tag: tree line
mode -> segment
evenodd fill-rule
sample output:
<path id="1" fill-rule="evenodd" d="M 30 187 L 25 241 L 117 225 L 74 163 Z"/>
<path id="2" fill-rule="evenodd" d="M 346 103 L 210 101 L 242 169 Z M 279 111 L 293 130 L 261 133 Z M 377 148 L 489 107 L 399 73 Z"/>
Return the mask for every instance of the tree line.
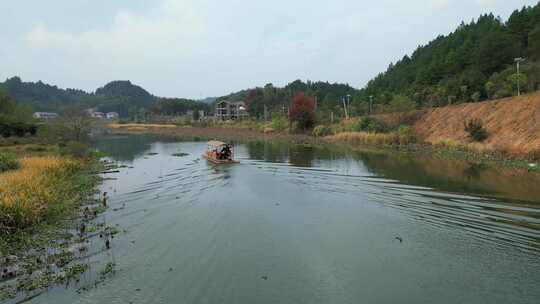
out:
<path id="1" fill-rule="evenodd" d="M 37 126 L 34 122 L 32 116 L 32 109 L 26 105 L 21 105 L 17 103 L 0 88 L 0 136 L 4 137 L 17 136 L 21 137 L 28 133 L 32 135 L 35 135 L 37 131 Z"/>

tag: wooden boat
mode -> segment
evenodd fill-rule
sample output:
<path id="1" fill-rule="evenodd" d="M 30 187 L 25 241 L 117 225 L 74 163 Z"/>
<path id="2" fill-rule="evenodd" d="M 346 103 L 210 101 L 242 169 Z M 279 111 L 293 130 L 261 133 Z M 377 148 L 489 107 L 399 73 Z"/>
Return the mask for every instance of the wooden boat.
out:
<path id="1" fill-rule="evenodd" d="M 240 163 L 234 159 L 234 150 L 233 145 L 223 142 L 215 140 L 207 142 L 207 151 L 201 156 L 210 162 L 214 164 L 229 164 Z"/>

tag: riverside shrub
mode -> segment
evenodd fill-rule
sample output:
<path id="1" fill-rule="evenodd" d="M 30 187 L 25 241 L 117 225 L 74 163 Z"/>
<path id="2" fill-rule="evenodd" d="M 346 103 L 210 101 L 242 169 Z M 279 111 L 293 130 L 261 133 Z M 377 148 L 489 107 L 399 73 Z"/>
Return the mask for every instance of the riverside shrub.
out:
<path id="1" fill-rule="evenodd" d="M 315 127 L 313 131 L 313 136 L 318 137 L 322 137 L 327 136 L 332 134 L 332 130 L 329 126 L 323 125 L 319 125 Z"/>
<path id="2" fill-rule="evenodd" d="M 481 142 L 487 139 L 488 135 L 487 130 L 484 128 L 483 123 L 480 119 L 474 119 L 466 121 L 464 125 L 464 130 L 468 133 L 470 138 L 475 141 L 477 142 Z"/>
<path id="3" fill-rule="evenodd" d="M 273 117 L 272 116 L 272 121 L 270 127 L 274 130 L 278 132 L 280 132 L 286 130 L 288 127 L 288 121 L 286 116 L 284 115 L 277 115 Z"/>
<path id="4" fill-rule="evenodd" d="M 19 167 L 19 163 L 15 155 L 10 154 L 6 153 L 0 153 L 0 173 L 10 170 L 13 170 L 18 168 Z"/>
<path id="5" fill-rule="evenodd" d="M 413 129 L 409 126 L 400 126 L 397 132 L 399 140 L 399 144 L 402 145 L 406 145 L 416 143 L 416 137 Z"/>
<path id="6" fill-rule="evenodd" d="M 354 131 L 361 132 L 375 132 L 380 133 L 385 132 L 387 131 L 385 125 L 381 122 L 373 117 L 365 116 L 366 117 L 362 117 L 354 127 Z"/>

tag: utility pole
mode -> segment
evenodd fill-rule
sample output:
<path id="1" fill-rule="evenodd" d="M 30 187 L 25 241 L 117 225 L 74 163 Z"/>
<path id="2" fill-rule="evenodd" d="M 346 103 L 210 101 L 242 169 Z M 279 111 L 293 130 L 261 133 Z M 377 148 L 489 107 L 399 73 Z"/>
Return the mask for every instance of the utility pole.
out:
<path id="1" fill-rule="evenodd" d="M 346 104 L 345 99 L 346 98 L 342 97 L 342 101 L 344 109 L 344 111 L 346 119 L 348 119 L 349 118 Z"/>
<path id="2" fill-rule="evenodd" d="M 350 103 L 351 95 L 349 94 L 346 95 L 347 99 L 347 103 L 348 113 L 350 109 Z"/>
<path id="3" fill-rule="evenodd" d="M 517 96 L 520 96 L 521 92 L 520 91 L 520 63 L 526 60 L 524 59 L 526 58 L 519 57 L 514 59 L 516 63 L 517 67 Z"/>

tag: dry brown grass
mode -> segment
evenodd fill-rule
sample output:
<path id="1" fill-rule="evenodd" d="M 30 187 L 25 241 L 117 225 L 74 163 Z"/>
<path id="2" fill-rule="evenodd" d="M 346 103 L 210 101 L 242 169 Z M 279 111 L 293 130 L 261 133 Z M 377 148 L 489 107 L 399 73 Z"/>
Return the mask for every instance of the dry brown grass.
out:
<path id="1" fill-rule="evenodd" d="M 444 138 L 434 141 L 436 142 L 431 143 L 433 146 L 445 149 L 454 150 L 458 150 L 465 151 L 477 154 L 490 154 L 496 152 L 500 152 L 503 150 L 493 148 L 489 145 L 482 143 L 472 142 L 474 143 L 464 143 L 451 139 Z"/>
<path id="2" fill-rule="evenodd" d="M 415 117 L 411 122 L 416 135 L 421 141 L 432 144 L 438 144 L 442 142 L 451 140 L 458 145 L 481 151 L 499 151 L 518 156 L 524 156 L 536 154 L 540 151 L 540 92 L 531 94 L 498 100 L 473 103 L 468 103 L 419 111 L 408 112 Z M 464 129 L 464 122 L 472 119 L 480 119 L 488 133 L 488 138 L 480 144 L 473 143 Z M 395 113 L 376 116 L 390 125 L 397 123 L 404 113 Z"/>
<path id="3" fill-rule="evenodd" d="M 394 133 L 380 133 L 358 132 L 343 132 L 330 136 L 326 137 L 327 140 L 332 141 L 345 142 L 353 144 L 383 145 L 389 145 L 399 143 L 399 136 Z"/>
<path id="4" fill-rule="evenodd" d="M 69 191 L 66 190 L 66 185 L 70 183 L 70 178 L 80 169 L 81 165 L 78 161 L 56 157 L 47 156 L 49 157 L 32 157 L 24 158 L 20 160 L 21 165 L 19 169 L 0 174 L 0 226 L 7 228 L 15 228 L 24 227 L 39 222 L 46 211 L 55 205 L 61 204 L 68 200 Z"/>
<path id="5" fill-rule="evenodd" d="M 442 139 L 450 139 L 465 145 L 471 142 L 464 130 L 464 122 L 471 119 L 481 119 L 488 133 L 488 138 L 481 145 L 482 149 L 503 151 L 517 155 L 523 155 L 540 150 L 540 92 L 519 97 L 476 103 L 471 103 L 428 110 L 414 125 L 415 133 L 427 143 L 434 143 Z"/>

